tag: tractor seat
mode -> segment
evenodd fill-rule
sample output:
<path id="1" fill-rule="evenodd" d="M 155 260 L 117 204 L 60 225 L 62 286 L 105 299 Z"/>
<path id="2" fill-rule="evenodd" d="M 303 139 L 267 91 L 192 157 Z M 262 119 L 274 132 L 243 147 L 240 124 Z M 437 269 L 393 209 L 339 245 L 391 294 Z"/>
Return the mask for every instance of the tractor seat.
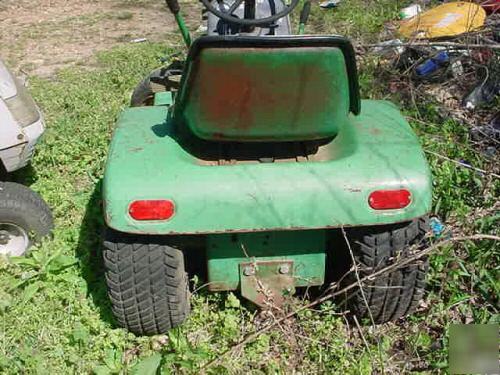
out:
<path id="1" fill-rule="evenodd" d="M 187 60 L 180 90 L 176 99 L 174 113 L 175 122 L 189 128 L 195 136 L 208 141 L 263 142 L 303 141 L 322 139 L 335 136 L 346 122 L 350 111 L 356 115 L 361 111 L 355 58 L 351 43 L 346 38 L 338 37 L 287 36 L 283 37 L 206 36 L 197 39 L 191 47 Z"/>

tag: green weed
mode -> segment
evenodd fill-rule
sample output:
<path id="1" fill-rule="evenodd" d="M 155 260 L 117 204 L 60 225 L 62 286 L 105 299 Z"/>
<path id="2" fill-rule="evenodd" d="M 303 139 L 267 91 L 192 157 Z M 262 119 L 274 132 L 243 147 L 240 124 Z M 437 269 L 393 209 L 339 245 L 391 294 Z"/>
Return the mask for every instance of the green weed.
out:
<path id="1" fill-rule="evenodd" d="M 103 224 L 100 203 L 100 184 L 108 145 L 117 114 L 128 104 L 131 91 L 144 75 L 159 65 L 159 58 L 172 52 L 157 44 L 144 43 L 125 46 L 98 55 L 98 67 L 92 70 L 74 69 L 61 71 L 54 79 L 33 79 L 32 90 L 46 116 L 48 127 L 43 143 L 39 145 L 32 167 L 16 176 L 42 194 L 53 209 L 57 228 L 53 240 L 45 242 L 24 259 L 0 259 L 0 370 L 6 373 L 84 373 L 111 374 L 200 373 L 203 365 L 216 358 L 246 335 L 255 331 L 259 318 L 255 309 L 230 293 L 209 294 L 203 291 L 194 295 L 192 315 L 184 325 L 164 336 L 137 337 L 115 326 L 106 294 L 100 248 L 100 234 Z M 364 342 L 357 329 L 346 322 L 330 302 L 315 310 L 303 310 L 293 319 L 259 337 L 206 371 L 210 373 L 292 373 L 371 373 L 382 368 L 398 373 L 410 370 L 439 371 L 447 365 L 447 328 L 451 322 L 485 322 L 498 320 L 498 249 L 490 240 L 444 247 L 432 256 L 428 296 L 417 314 L 403 321 L 373 329 L 363 327 Z M 483 194 L 488 178 L 429 154 L 434 177 L 434 209 L 437 214 L 474 232 L 493 233 L 498 226 L 499 214 L 472 215 L 480 210 L 490 210 L 498 196 L 498 183 L 488 185 L 489 196 Z M 327 11 L 314 8 L 310 29 L 321 32 L 337 32 L 360 38 L 376 39 L 386 20 L 394 18 L 403 3 L 388 1 L 356 1 L 345 2 L 337 10 Z M 439 117 L 435 103 L 427 101 L 417 105 L 400 102 L 405 114 L 420 121 L 411 121 L 425 148 L 454 159 L 463 159 L 482 167 L 484 159 L 468 145 L 468 134 L 461 124 Z M 364 96 L 379 98 L 386 95 L 383 84 L 377 83 L 376 61 L 368 61 L 359 68 Z"/>

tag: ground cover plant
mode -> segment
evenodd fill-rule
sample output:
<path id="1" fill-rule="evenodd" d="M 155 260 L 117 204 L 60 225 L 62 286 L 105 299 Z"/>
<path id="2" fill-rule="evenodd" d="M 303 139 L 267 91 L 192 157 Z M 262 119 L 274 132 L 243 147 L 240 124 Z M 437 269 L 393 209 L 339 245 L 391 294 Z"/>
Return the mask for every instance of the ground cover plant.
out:
<path id="1" fill-rule="evenodd" d="M 448 331 L 450 323 L 477 323 L 498 322 L 499 268 L 499 245 L 491 239 L 451 241 L 431 251 L 428 291 L 416 314 L 397 322 L 377 326 L 352 324 L 331 301 L 303 309 L 314 297 L 300 294 L 289 311 L 299 311 L 238 346 L 248 335 L 267 327 L 280 317 L 262 314 L 232 293 L 208 294 L 199 279 L 193 279 L 192 315 L 184 325 L 166 335 L 151 337 L 137 337 L 115 326 L 106 294 L 101 256 L 100 237 L 103 223 L 100 202 L 101 179 L 108 146 L 117 114 L 129 101 L 131 90 L 150 70 L 160 65 L 160 58 L 183 53 L 180 36 L 164 41 L 121 45 L 95 55 L 91 66 L 64 68 L 53 77 L 30 77 L 31 90 L 46 115 L 48 130 L 31 166 L 13 177 L 40 192 L 53 209 L 56 227 L 53 238 L 36 247 L 27 258 L 0 259 L 0 371 L 7 373 L 93 373 L 100 374 L 151 373 L 240 373 L 362 373 L 447 372 Z M 402 107 L 427 152 L 434 178 L 434 212 L 446 225 L 445 237 L 463 237 L 478 234 L 499 235 L 499 179 L 490 173 L 495 163 L 471 145 L 467 128 L 453 119 L 444 117 L 432 97 L 412 102 L 402 95 L 390 93 L 380 76 L 377 57 L 366 54 L 359 58 L 363 97 L 392 99 Z M 359 43 L 377 41 L 386 21 L 395 19 L 399 10 L 407 2 L 352 0 L 333 12 L 314 7 L 308 32 L 347 34 Z M 461 166 L 454 162 L 461 160 L 482 171 Z"/>

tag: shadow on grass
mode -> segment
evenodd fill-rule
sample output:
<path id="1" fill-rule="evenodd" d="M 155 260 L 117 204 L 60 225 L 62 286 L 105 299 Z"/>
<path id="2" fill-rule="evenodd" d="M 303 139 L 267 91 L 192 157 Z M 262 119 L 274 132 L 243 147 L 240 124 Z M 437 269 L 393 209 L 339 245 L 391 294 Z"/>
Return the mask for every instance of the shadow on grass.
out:
<path id="1" fill-rule="evenodd" d="M 75 253 L 81 264 L 81 273 L 87 284 L 87 292 L 99 312 L 101 319 L 113 327 L 117 327 L 116 323 L 113 316 L 109 299 L 108 299 L 104 273 L 104 266 L 102 256 L 102 247 L 101 242 L 102 232 L 104 228 L 101 193 L 102 182 L 100 180 L 95 186 L 86 207 L 84 217 L 80 226 L 79 238 L 77 247 Z"/>
<path id="2" fill-rule="evenodd" d="M 4 178 L 8 181 L 15 182 L 29 187 L 30 186 L 35 183 L 38 179 L 37 173 L 31 164 L 29 164 L 23 168 L 13 172 L 7 174 L 6 172 L 0 170 L 0 175 L 4 174 L 3 175 L 3 179 Z"/>

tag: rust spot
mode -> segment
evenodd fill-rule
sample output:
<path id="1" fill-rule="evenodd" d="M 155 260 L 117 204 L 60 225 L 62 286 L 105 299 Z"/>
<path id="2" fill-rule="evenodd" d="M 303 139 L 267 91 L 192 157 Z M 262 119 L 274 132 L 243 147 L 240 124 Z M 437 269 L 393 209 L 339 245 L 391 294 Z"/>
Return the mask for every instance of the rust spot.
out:
<path id="1" fill-rule="evenodd" d="M 362 191 L 362 189 L 358 188 L 347 188 L 346 190 L 353 193 L 357 193 Z"/>
<path id="2" fill-rule="evenodd" d="M 232 284 L 227 284 L 223 282 L 219 281 L 217 282 L 213 282 L 209 283 L 207 287 L 209 291 L 224 291 L 235 290 L 234 286 L 230 285 Z"/>
<path id="3" fill-rule="evenodd" d="M 290 260 L 268 260 L 264 261 L 244 262 L 240 263 L 240 288 L 242 296 L 262 308 L 281 307 L 285 301 L 285 294 L 293 294 L 294 290 L 295 282 L 293 274 L 294 262 Z M 254 273 L 246 273 L 247 269 Z"/>

